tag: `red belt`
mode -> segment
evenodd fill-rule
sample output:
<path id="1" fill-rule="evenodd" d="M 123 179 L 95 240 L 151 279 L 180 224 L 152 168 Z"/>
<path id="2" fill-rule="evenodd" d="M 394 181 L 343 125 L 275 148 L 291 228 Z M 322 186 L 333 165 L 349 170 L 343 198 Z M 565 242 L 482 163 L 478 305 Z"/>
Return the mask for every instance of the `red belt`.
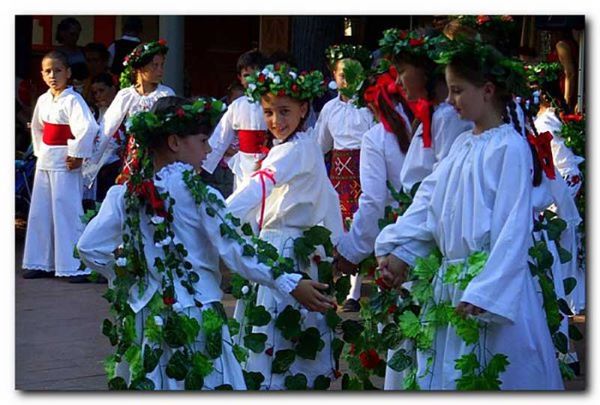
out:
<path id="1" fill-rule="evenodd" d="M 239 144 L 239 151 L 246 153 L 263 153 L 263 145 L 266 139 L 266 131 L 262 130 L 238 130 Z"/>
<path id="2" fill-rule="evenodd" d="M 68 124 L 56 124 L 44 122 L 43 131 L 43 137 L 42 139 L 45 144 L 54 146 L 61 145 L 67 145 L 67 139 L 75 139 L 72 133 Z"/>

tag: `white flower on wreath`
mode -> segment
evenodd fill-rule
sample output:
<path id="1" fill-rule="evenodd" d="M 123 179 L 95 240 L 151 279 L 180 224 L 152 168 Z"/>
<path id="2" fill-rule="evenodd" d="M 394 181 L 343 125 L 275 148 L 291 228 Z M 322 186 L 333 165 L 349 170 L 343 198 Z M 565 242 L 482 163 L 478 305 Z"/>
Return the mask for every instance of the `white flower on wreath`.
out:
<path id="1" fill-rule="evenodd" d="M 260 72 L 264 75 L 267 76 L 271 71 L 269 69 L 265 68 Z"/>
<path id="2" fill-rule="evenodd" d="M 156 215 L 151 218 L 151 222 L 156 225 L 162 224 L 164 221 L 164 217 Z"/>
<path id="3" fill-rule="evenodd" d="M 125 267 L 127 264 L 127 259 L 124 257 L 119 257 L 116 261 L 116 265 L 120 267 Z"/>
<path id="4" fill-rule="evenodd" d="M 296 80 L 297 76 L 297 74 L 295 72 L 291 71 L 290 70 L 289 75 L 293 80 Z"/>
<path id="5" fill-rule="evenodd" d="M 162 326 L 164 324 L 163 321 L 162 317 L 160 316 L 154 316 L 154 321 L 157 326 Z"/>
<path id="6" fill-rule="evenodd" d="M 267 75 L 268 78 L 272 80 L 274 80 L 275 75 L 274 74 L 272 71 L 269 71 Z"/>
<path id="7" fill-rule="evenodd" d="M 244 285 L 241 289 L 242 294 L 244 295 L 248 294 L 249 290 L 249 287 L 246 285 Z"/>
<path id="8" fill-rule="evenodd" d="M 171 243 L 172 239 L 170 236 L 167 236 L 166 238 L 161 241 L 155 243 L 155 247 L 159 248 L 164 246 L 168 246 Z"/>
<path id="9" fill-rule="evenodd" d="M 279 75 L 275 75 L 273 78 L 273 83 L 276 84 L 280 84 L 281 80 L 280 76 Z"/>
<path id="10" fill-rule="evenodd" d="M 144 49 L 145 51 L 149 50 L 149 44 L 145 44 L 147 45 L 144 45 Z"/>
<path id="11" fill-rule="evenodd" d="M 250 83 L 249 82 L 248 87 L 250 90 L 251 91 L 253 91 L 257 88 L 256 84 L 252 83 Z"/>

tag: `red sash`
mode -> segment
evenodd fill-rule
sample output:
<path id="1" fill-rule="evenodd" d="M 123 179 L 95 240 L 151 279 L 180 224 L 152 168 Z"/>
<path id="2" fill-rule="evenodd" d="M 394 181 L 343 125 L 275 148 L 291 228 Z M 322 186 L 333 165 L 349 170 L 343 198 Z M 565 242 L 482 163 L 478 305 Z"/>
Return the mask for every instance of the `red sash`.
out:
<path id="1" fill-rule="evenodd" d="M 58 146 L 62 145 L 67 146 L 67 139 L 75 139 L 72 133 L 68 124 L 56 124 L 44 122 L 43 131 L 43 135 L 42 139 L 45 144 L 49 145 Z"/>
<path id="2" fill-rule="evenodd" d="M 266 131 L 262 130 L 238 130 L 239 144 L 239 151 L 246 153 L 263 153 L 263 145 L 266 139 Z"/>

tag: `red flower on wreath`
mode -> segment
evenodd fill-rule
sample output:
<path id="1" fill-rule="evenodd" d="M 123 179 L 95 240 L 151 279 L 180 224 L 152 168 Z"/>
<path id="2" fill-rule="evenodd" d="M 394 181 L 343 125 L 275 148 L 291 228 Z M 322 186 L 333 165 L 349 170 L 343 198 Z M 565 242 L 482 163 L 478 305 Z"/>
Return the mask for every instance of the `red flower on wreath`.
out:
<path id="1" fill-rule="evenodd" d="M 291 89 L 294 92 L 298 92 L 299 90 L 299 89 L 297 85 L 298 84 L 293 83 L 295 84 L 292 84 Z"/>
<path id="2" fill-rule="evenodd" d="M 174 305 L 175 301 L 174 297 L 166 296 L 164 296 L 163 299 L 163 303 L 168 306 Z"/>
<path id="3" fill-rule="evenodd" d="M 385 290 L 389 290 L 389 287 L 384 284 L 383 279 L 382 277 L 378 277 L 375 281 L 376 285 L 382 290 L 387 291 Z"/>
<path id="4" fill-rule="evenodd" d="M 179 118 L 183 118 L 185 116 L 185 112 L 182 108 L 178 108 L 175 113 Z"/>
<path id="5" fill-rule="evenodd" d="M 260 83 L 264 83 L 265 81 L 265 75 L 261 73 L 258 77 L 257 80 Z"/>
<path id="6" fill-rule="evenodd" d="M 393 304 L 388 307 L 387 312 L 388 314 L 392 314 L 396 312 L 398 308 L 396 304 Z"/>
<path id="7" fill-rule="evenodd" d="M 135 186 L 131 186 L 131 182 L 128 183 L 130 190 L 140 198 L 148 203 L 152 208 L 156 214 L 162 217 L 166 217 L 168 215 L 165 209 L 164 202 L 161 198 L 152 181 L 150 180 L 145 180 L 141 185 Z"/>
<path id="8" fill-rule="evenodd" d="M 159 39 L 158 42 L 158 44 L 162 46 L 166 46 L 167 42 L 165 39 Z"/>
<path id="9" fill-rule="evenodd" d="M 564 113 L 561 117 L 562 119 L 565 123 L 570 122 L 579 122 L 583 120 L 583 115 L 579 114 L 570 114 L 564 115 Z"/>
<path id="10" fill-rule="evenodd" d="M 423 37 L 415 39 L 416 38 L 411 38 L 409 41 L 409 45 L 414 47 L 415 46 L 419 46 L 423 45 L 425 41 Z"/>
<path id="11" fill-rule="evenodd" d="M 284 89 L 280 89 L 277 94 L 277 96 L 285 96 L 285 91 Z"/>
<path id="12" fill-rule="evenodd" d="M 368 350 L 363 352 L 359 355 L 359 359 L 361 363 L 362 366 L 367 369 L 373 369 L 377 367 L 381 361 L 381 360 L 377 353 L 374 349 L 370 349 Z"/>
<path id="13" fill-rule="evenodd" d="M 480 15 L 479 17 L 478 15 L 476 21 L 478 25 L 482 25 L 490 21 L 492 21 L 491 20 L 490 16 L 486 15 Z"/>
<path id="14" fill-rule="evenodd" d="M 408 36 L 408 32 L 405 30 L 401 30 L 403 31 L 400 31 L 399 35 L 399 39 L 402 40 L 406 39 Z"/>

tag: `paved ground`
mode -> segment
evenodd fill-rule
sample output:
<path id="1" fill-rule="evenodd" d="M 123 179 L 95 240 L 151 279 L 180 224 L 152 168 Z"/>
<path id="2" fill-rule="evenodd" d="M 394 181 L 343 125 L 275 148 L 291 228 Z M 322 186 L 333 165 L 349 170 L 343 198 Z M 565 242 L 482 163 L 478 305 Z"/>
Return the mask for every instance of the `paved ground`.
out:
<path id="1" fill-rule="evenodd" d="M 15 388 L 19 390 L 106 390 L 106 381 L 101 360 L 111 353 L 112 349 L 106 337 L 101 334 L 101 324 L 103 319 L 108 316 L 108 303 L 101 297 L 107 285 L 95 284 L 71 284 L 63 279 L 48 279 L 26 280 L 21 277 L 21 263 L 23 244 L 22 235 L 18 232 L 16 243 L 16 284 L 16 375 Z M 567 390 L 585 390 L 585 373 L 575 380 L 567 383 Z M 582 361 L 582 371 L 585 372 L 585 341 L 577 345 L 577 350 Z M 228 295 L 224 302 L 227 312 L 231 314 L 235 303 L 233 298 Z M 577 326 L 585 333 L 585 317 L 578 317 L 575 321 Z M 331 385 L 333 389 L 340 389 L 340 379 Z M 349 314 L 341 314 L 345 319 Z"/>

